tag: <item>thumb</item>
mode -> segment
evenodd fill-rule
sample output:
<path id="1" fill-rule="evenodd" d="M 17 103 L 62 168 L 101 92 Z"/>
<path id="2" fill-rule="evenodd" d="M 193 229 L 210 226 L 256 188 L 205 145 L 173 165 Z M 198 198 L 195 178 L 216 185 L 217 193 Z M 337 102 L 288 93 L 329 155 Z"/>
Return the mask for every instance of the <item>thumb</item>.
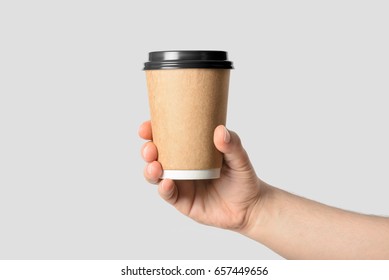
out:
<path id="1" fill-rule="evenodd" d="M 220 125 L 214 130 L 214 143 L 216 147 L 219 151 L 223 153 L 224 161 L 231 169 L 238 171 L 247 171 L 252 169 L 250 161 L 246 151 L 245 150 L 242 145 L 239 136 L 235 132 L 227 130 L 226 126 Z"/>

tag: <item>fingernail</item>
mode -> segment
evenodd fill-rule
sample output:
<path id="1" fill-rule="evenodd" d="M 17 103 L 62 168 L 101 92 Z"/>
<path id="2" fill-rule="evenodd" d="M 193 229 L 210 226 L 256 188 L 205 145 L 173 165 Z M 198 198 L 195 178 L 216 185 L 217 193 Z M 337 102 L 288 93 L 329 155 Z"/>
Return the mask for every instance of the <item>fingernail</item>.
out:
<path id="1" fill-rule="evenodd" d="M 142 150 L 142 154 L 143 158 L 146 158 L 147 151 L 146 151 L 148 148 L 148 146 L 149 145 L 145 144 Z"/>
<path id="2" fill-rule="evenodd" d="M 147 167 L 147 173 L 150 175 L 152 175 L 153 169 L 152 165 L 150 163 Z"/>
<path id="3" fill-rule="evenodd" d="M 165 186 L 165 180 L 162 180 L 161 183 L 161 189 L 164 191 L 166 191 Z"/>
<path id="4" fill-rule="evenodd" d="M 229 143 L 231 139 L 230 133 L 229 132 L 225 126 L 224 128 L 224 141 L 225 143 Z"/>
<path id="5" fill-rule="evenodd" d="M 174 189 L 175 188 L 171 188 L 167 187 L 166 182 L 166 180 L 162 180 L 161 183 L 161 189 L 165 194 L 166 195 L 170 197 L 172 196 Z"/>

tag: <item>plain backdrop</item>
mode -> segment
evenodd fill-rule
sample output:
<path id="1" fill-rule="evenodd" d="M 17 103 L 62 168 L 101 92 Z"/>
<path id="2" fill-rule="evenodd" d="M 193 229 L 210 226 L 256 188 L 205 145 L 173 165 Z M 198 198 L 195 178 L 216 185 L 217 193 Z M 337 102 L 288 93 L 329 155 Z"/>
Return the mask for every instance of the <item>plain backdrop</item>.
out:
<path id="1" fill-rule="evenodd" d="M 139 125 L 149 117 L 145 77 L 142 67 L 150 51 L 176 49 L 206 49 L 227 51 L 235 66 L 232 70 L 227 124 L 229 128 L 239 133 L 259 176 L 267 182 L 290 192 L 334 206 L 368 214 L 389 215 L 389 181 L 388 177 L 389 155 L 388 109 L 389 79 L 389 5 L 387 1 L 168 1 L 0 1 L 0 259 L 281 259 L 278 255 L 265 247 L 236 233 L 198 224 L 179 213 L 159 197 L 155 186 L 148 184 L 143 177 L 144 164 L 140 156 L 142 142 L 137 133 Z"/>

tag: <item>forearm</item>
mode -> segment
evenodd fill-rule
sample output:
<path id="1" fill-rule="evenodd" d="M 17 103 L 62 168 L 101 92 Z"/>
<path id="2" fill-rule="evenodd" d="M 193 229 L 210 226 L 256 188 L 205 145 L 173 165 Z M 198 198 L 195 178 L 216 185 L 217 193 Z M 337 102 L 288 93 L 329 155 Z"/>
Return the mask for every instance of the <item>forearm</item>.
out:
<path id="1" fill-rule="evenodd" d="M 241 232 L 249 237 L 263 244 L 288 259 L 389 259 L 389 218 L 364 215 L 338 209 L 297 196 L 264 184 L 262 198 L 253 210 L 248 226 Z"/>

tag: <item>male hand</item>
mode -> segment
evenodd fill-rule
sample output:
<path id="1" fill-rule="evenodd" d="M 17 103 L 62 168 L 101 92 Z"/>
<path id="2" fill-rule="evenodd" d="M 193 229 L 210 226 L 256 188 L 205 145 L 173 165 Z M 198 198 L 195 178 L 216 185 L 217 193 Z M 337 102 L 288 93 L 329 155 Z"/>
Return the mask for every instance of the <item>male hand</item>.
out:
<path id="1" fill-rule="evenodd" d="M 261 200 L 262 183 L 257 176 L 251 164 L 248 156 L 241 144 L 240 139 L 236 133 L 229 131 L 222 125 L 218 126 L 214 132 L 214 143 L 216 147 L 223 155 L 223 165 L 221 171 L 221 178 L 212 180 L 183 180 L 159 179 L 163 172 L 161 164 L 158 161 L 158 153 L 157 148 L 152 141 L 152 130 L 150 120 L 140 125 L 139 134 L 141 138 L 151 141 L 144 144 L 141 151 L 143 157 L 147 164 L 144 173 L 145 178 L 151 183 L 158 184 L 158 190 L 161 197 L 181 212 L 198 222 L 204 224 L 237 231 L 241 231 L 248 225 L 253 209 L 255 209 Z"/>

